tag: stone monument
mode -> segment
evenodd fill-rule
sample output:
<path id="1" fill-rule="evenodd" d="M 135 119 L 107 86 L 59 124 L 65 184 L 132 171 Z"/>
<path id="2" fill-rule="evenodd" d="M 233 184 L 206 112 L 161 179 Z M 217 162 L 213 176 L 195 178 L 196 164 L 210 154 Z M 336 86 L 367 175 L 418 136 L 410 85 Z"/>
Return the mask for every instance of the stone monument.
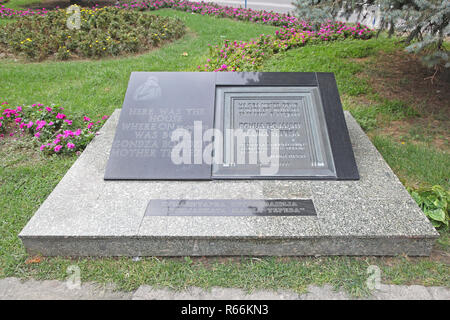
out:
<path id="1" fill-rule="evenodd" d="M 131 75 L 122 110 L 117 110 L 19 235 L 29 252 L 47 255 L 98 256 L 277 255 L 428 255 L 438 234 L 350 114 L 343 111 L 334 75 L 330 73 L 135 72 Z M 81 190 L 76 195 L 71 190 Z"/>

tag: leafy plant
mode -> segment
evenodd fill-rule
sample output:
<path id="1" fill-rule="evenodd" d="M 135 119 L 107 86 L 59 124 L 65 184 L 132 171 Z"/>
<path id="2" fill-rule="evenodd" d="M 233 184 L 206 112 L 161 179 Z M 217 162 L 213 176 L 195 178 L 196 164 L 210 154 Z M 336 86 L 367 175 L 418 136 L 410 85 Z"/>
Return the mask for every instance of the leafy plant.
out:
<path id="1" fill-rule="evenodd" d="M 34 104 L 30 106 L 18 106 L 14 108 L 9 107 L 8 103 L 4 102 L 0 106 L 0 129 L 1 131 L 0 138 L 4 138 L 4 134 L 8 132 L 10 137 L 19 136 L 33 136 L 35 143 L 43 153 L 50 154 L 68 154 L 81 152 L 95 136 L 97 132 L 102 126 L 108 116 L 103 116 L 99 121 L 93 121 L 84 115 L 83 120 L 79 119 L 74 120 L 65 114 L 62 107 L 53 106 L 45 106 L 41 104 Z"/>
<path id="2" fill-rule="evenodd" d="M 443 227 L 448 228 L 449 226 L 449 209 L 448 204 L 450 201 L 450 192 L 439 185 L 436 185 L 430 188 L 418 190 L 414 190 L 409 188 L 408 190 L 413 198 L 421 208 L 425 214 L 430 220 L 434 227 L 439 228 Z"/>
<path id="3" fill-rule="evenodd" d="M 294 48 L 316 43 L 342 40 L 347 39 L 368 39 L 372 37 L 374 33 L 371 29 L 359 24 L 355 25 L 348 25 L 341 22 L 330 22 L 322 24 L 319 31 L 312 30 L 312 26 L 305 22 L 303 24 L 299 23 L 294 27 L 290 28 L 284 27 L 275 31 L 275 35 L 260 35 L 257 39 L 253 39 L 249 41 L 232 41 L 226 40 L 222 46 L 218 46 L 210 47 L 210 56 L 204 66 L 198 66 L 198 69 L 206 71 L 255 71 L 262 65 L 265 60 L 275 54 Z"/>

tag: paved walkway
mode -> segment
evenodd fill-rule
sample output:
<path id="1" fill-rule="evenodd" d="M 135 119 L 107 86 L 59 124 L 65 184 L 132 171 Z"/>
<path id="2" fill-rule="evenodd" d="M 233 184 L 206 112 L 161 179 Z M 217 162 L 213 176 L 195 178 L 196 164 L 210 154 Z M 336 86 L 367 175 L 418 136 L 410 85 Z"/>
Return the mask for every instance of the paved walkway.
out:
<path id="1" fill-rule="evenodd" d="M 169 300 L 173 299 L 182 300 L 260 300 L 319 300 L 323 299 L 332 300 L 347 300 L 352 298 L 342 291 L 334 292 L 332 287 L 327 285 L 323 287 L 312 286 L 308 287 L 308 293 L 300 295 L 291 291 L 279 291 L 259 290 L 248 294 L 244 290 L 229 288 L 214 288 L 207 290 L 193 287 L 182 291 L 174 291 L 167 289 L 154 289 L 148 286 L 142 286 L 134 292 L 126 292 L 114 291 L 112 286 L 102 287 L 91 283 L 87 283 L 80 286 L 58 280 L 44 281 L 29 280 L 24 282 L 16 278 L 0 279 L 0 300 L 39 299 L 64 300 L 71 299 L 98 300 Z M 388 299 L 427 300 L 450 300 L 450 289 L 443 287 L 381 285 L 380 289 L 375 290 L 369 299 L 381 300 Z"/>
<path id="2" fill-rule="evenodd" d="M 295 8 L 292 4 L 293 0 L 247 0 L 247 7 L 256 10 L 260 10 L 273 11 L 277 12 L 284 13 L 292 12 Z M 245 0 L 205 0 L 208 2 L 213 2 L 221 5 L 237 7 L 245 7 Z"/>

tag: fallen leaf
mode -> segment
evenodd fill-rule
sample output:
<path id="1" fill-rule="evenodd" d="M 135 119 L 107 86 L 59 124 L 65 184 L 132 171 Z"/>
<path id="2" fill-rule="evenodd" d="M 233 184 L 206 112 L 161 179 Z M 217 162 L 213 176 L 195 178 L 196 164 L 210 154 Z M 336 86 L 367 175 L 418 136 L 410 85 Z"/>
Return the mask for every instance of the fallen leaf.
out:
<path id="1" fill-rule="evenodd" d="M 26 260 L 25 263 L 25 264 L 29 265 L 27 264 L 40 263 L 42 261 L 42 257 L 40 256 L 33 256 L 35 257 L 31 257 Z"/>

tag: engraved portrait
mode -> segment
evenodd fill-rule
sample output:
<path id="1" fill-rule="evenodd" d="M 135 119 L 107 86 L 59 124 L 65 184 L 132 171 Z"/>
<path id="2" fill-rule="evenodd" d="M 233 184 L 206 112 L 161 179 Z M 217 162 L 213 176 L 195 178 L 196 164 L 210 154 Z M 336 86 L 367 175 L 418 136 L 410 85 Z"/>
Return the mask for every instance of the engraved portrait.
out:
<path id="1" fill-rule="evenodd" d="M 143 101 L 152 100 L 157 98 L 161 96 L 162 93 L 161 88 L 159 84 L 158 78 L 155 76 L 149 76 L 145 82 L 146 83 L 144 83 L 138 87 L 134 93 L 133 98 L 136 101 Z"/>

